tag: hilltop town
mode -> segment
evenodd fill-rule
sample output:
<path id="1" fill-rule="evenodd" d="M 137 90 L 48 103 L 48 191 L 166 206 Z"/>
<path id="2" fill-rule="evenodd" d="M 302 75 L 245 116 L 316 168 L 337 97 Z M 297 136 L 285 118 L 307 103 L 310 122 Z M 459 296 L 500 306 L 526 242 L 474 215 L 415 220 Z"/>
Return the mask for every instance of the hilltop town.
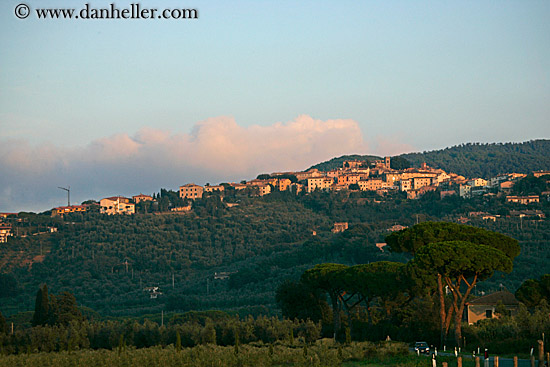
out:
<path id="1" fill-rule="evenodd" d="M 397 192 L 404 192 L 409 200 L 417 199 L 429 192 L 434 192 L 442 198 L 457 195 L 464 199 L 479 196 L 505 196 L 507 202 L 523 204 L 537 203 L 550 197 L 550 191 L 544 191 L 539 195 L 511 195 L 514 184 L 519 180 L 526 177 L 526 173 L 505 173 L 486 179 L 477 177 L 467 178 L 458 174 L 431 167 L 424 163 L 418 168 L 393 169 L 390 156 L 385 158 L 371 162 L 364 160 L 345 160 L 340 168 L 323 171 L 314 168 L 301 172 L 278 172 L 270 174 L 261 174 L 255 179 L 238 183 L 221 183 L 217 185 L 207 184 L 203 186 L 192 183 L 186 183 L 179 187 L 178 194 L 184 205 L 171 204 L 168 211 L 185 213 L 192 210 L 192 202 L 205 196 L 217 195 L 222 199 L 229 192 L 239 192 L 252 196 L 265 196 L 277 191 L 306 195 L 316 191 L 370 191 L 382 196 Z M 103 198 L 98 201 L 90 200 L 80 205 L 71 205 L 55 207 L 51 211 L 51 216 L 61 216 L 72 213 L 81 213 L 90 210 L 95 210 L 108 215 L 122 214 L 131 215 L 137 213 L 136 206 L 145 203 L 155 204 L 156 197 L 140 193 L 130 198 L 122 196 L 115 196 Z M 0 221 L 0 242 L 6 242 L 9 236 L 12 236 L 11 225 Z M 550 174 L 549 170 L 533 171 L 533 177 L 541 177 Z M 6 218 L 11 213 L 0 213 L 0 216 Z M 227 206 L 237 205 L 227 202 Z M 540 216 L 545 214 L 533 213 Z"/>
<path id="2" fill-rule="evenodd" d="M 252 196 L 264 196 L 276 191 L 289 191 L 296 194 L 303 193 L 307 194 L 316 191 L 371 191 L 383 196 L 396 191 L 405 192 L 407 199 L 417 199 L 428 192 L 437 192 L 441 197 L 457 195 L 463 198 L 486 195 L 506 196 L 506 201 L 523 204 L 539 202 L 540 196 L 548 197 L 550 192 L 546 191 L 539 195 L 518 196 L 510 194 L 514 183 L 528 174 L 512 173 L 500 174 L 489 179 L 477 178 L 469 178 L 437 168 L 433 168 L 424 163 L 419 168 L 391 169 L 391 157 L 386 157 L 382 160 L 377 160 L 372 163 L 356 160 L 344 161 L 342 167 L 324 172 L 317 169 L 311 169 L 304 172 L 282 172 L 260 175 L 255 179 L 238 183 L 223 183 L 203 186 L 192 183 L 187 183 L 179 187 L 179 197 L 187 202 L 199 199 L 206 195 L 218 195 L 222 197 L 227 190 L 239 191 L 244 190 Z M 149 195 L 139 194 L 131 198 L 116 196 L 100 199 L 98 203 L 102 214 L 136 214 L 136 204 L 143 202 L 152 202 L 156 199 Z M 61 215 L 69 213 L 86 211 L 91 204 L 63 206 L 52 208 L 52 215 Z M 175 212 L 184 212 L 192 209 L 190 205 L 169 208 Z M 532 173 L 535 177 L 550 175 L 550 171 L 536 171 Z"/>
<path id="3" fill-rule="evenodd" d="M 215 309 L 257 315 L 279 315 L 275 290 L 288 279 L 299 279 L 303 272 L 321 263 L 352 265 L 389 261 L 404 263 L 409 258 L 388 248 L 387 235 L 430 222 L 465 224 L 504 234 L 520 241 L 521 251 L 510 274 L 498 274 L 476 286 L 475 297 L 506 289 L 513 292 L 527 279 L 540 277 L 547 273 L 550 191 L 549 171 L 541 171 L 545 163 L 527 170 L 519 167 L 506 174 L 468 177 L 434 164 L 406 164 L 397 157 L 339 157 L 301 172 L 278 172 L 261 174 L 247 181 L 199 185 L 184 181 L 176 190 L 162 189 L 157 193 L 138 193 L 130 197 L 115 195 L 74 205 L 61 206 L 42 213 L 0 213 L 0 232 L 6 241 L 0 259 L 5 294 L 3 312 L 13 315 L 32 309 L 37 288 L 43 283 L 56 292 L 71 291 L 80 304 L 102 314 L 115 317 Z"/>

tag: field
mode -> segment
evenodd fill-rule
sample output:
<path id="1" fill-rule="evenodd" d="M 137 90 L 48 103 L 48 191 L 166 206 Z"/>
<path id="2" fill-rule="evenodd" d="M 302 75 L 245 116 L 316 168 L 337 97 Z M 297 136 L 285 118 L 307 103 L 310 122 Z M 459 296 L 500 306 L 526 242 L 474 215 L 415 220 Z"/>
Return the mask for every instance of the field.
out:
<path id="1" fill-rule="evenodd" d="M 421 366 L 427 365 L 428 361 L 426 357 L 418 357 L 409 355 L 407 344 L 394 342 L 372 343 L 367 342 L 344 345 L 335 344 L 332 340 L 323 339 L 312 345 L 298 345 L 294 346 L 279 344 L 272 345 L 259 343 L 237 346 L 225 347 L 213 345 L 202 345 L 192 348 L 184 348 L 179 350 L 172 345 L 165 347 L 158 347 L 138 349 L 121 347 L 114 350 L 95 350 L 67 351 L 51 353 L 32 353 L 0 357 L 0 367 L 7 366 L 11 367 L 20 366 L 54 366 L 58 367 L 71 366 L 198 366 L 243 366 L 328 366 L 362 366 L 366 365 Z"/>
<path id="2" fill-rule="evenodd" d="M 178 366 L 194 367 L 217 366 L 221 367 L 304 366 L 325 366 L 329 367 L 340 366 L 348 367 L 363 366 L 375 367 L 380 366 L 430 366 L 431 362 L 428 357 L 411 354 L 406 344 L 397 342 L 372 343 L 368 342 L 354 343 L 347 345 L 336 344 L 331 340 L 323 339 L 312 345 L 292 345 L 255 343 L 236 347 L 225 347 L 208 344 L 179 350 L 173 346 L 146 348 L 140 349 L 120 347 L 114 350 L 88 350 L 45 353 L 32 353 L 0 357 L 0 367 L 33 366 L 39 367 L 48 366 L 64 367 L 71 366 Z M 456 366 L 456 359 L 445 356 L 439 363 L 444 360 L 449 362 L 450 367 Z M 463 365 L 466 367 L 473 366 L 473 361 L 465 360 Z"/>

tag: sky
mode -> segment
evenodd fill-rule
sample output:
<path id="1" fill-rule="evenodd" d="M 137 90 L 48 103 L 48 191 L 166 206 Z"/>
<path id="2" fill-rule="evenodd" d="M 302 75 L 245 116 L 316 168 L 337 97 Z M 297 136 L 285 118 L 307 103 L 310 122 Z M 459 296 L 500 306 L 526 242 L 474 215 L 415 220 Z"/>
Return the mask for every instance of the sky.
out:
<path id="1" fill-rule="evenodd" d="M 152 194 L 162 188 L 175 189 L 186 183 L 211 184 L 249 179 L 266 172 L 303 170 L 316 163 L 345 154 L 394 155 L 407 152 L 432 150 L 469 142 L 517 142 L 550 137 L 550 1 L 367 1 L 203 0 L 113 1 L 120 10 L 138 2 L 142 8 L 197 9 L 198 19 L 37 19 L 36 8 L 96 8 L 109 8 L 112 1 L 72 0 L 8 0 L 0 2 L 0 212 L 44 211 L 66 203 L 66 193 L 57 186 L 71 186 L 72 203 L 116 195 Z M 19 20 L 14 13 L 19 3 L 29 5 L 30 16 Z"/>

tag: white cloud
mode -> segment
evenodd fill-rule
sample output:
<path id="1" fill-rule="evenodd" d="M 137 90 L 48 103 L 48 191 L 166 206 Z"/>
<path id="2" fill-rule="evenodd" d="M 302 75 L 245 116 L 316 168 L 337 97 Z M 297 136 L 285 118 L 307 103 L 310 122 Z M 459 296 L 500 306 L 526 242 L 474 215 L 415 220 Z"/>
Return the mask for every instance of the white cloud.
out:
<path id="1" fill-rule="evenodd" d="M 38 211 L 64 204 L 64 194 L 57 186 L 71 185 L 74 202 L 118 194 L 127 195 L 157 192 L 162 188 L 175 188 L 187 182 L 205 183 L 248 179 L 265 172 L 302 170 L 315 163 L 345 154 L 366 154 L 368 150 L 357 122 L 347 119 L 321 121 L 302 114 L 293 121 L 265 126 L 255 125 L 248 127 L 239 126 L 232 117 L 216 117 L 197 123 L 189 134 L 184 134 L 150 128 L 141 129 L 135 135 L 119 134 L 97 140 L 82 148 L 66 148 L 49 145 L 31 146 L 26 141 L 0 140 L 0 183 L 2 187 L 0 199 L 0 211 L 34 210 Z"/>

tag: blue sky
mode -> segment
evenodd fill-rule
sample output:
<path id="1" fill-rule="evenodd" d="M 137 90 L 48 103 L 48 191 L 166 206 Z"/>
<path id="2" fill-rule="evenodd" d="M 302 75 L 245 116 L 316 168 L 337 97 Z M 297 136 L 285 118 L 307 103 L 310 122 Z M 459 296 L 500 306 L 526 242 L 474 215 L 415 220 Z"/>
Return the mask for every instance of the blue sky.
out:
<path id="1" fill-rule="evenodd" d="M 550 1 L 140 1 L 141 7 L 196 8 L 200 12 L 198 20 L 39 20 L 32 15 L 23 21 L 14 17 L 14 9 L 21 1 L 7 1 L 0 3 L 0 154 L 0 167 L 4 173 L 0 179 L 0 211 L 24 209 L 45 210 L 64 194 L 40 189 L 30 182 L 40 181 L 53 187 L 70 184 L 81 189 L 79 198 L 158 191 L 162 187 L 174 188 L 188 181 L 204 182 L 235 180 L 283 169 L 301 169 L 332 156 L 353 153 L 394 154 L 435 149 L 472 141 L 487 142 L 521 141 L 550 137 Z M 153 178 L 126 171 L 132 182 L 118 179 L 112 185 L 92 183 L 86 172 L 93 172 L 98 182 L 129 165 L 137 168 L 142 161 L 157 167 Z M 24 0 L 31 7 L 83 7 L 87 1 L 94 7 L 108 7 L 109 1 L 62 0 Z M 289 153 L 281 161 L 249 158 L 265 140 L 270 155 Z M 210 146 L 208 142 L 240 135 L 248 136 L 238 144 Z M 225 155 L 243 160 L 234 170 L 231 163 L 205 164 Z M 118 8 L 127 7 L 131 1 L 115 1 Z M 200 151 L 199 165 L 188 163 L 196 158 Z"/>

